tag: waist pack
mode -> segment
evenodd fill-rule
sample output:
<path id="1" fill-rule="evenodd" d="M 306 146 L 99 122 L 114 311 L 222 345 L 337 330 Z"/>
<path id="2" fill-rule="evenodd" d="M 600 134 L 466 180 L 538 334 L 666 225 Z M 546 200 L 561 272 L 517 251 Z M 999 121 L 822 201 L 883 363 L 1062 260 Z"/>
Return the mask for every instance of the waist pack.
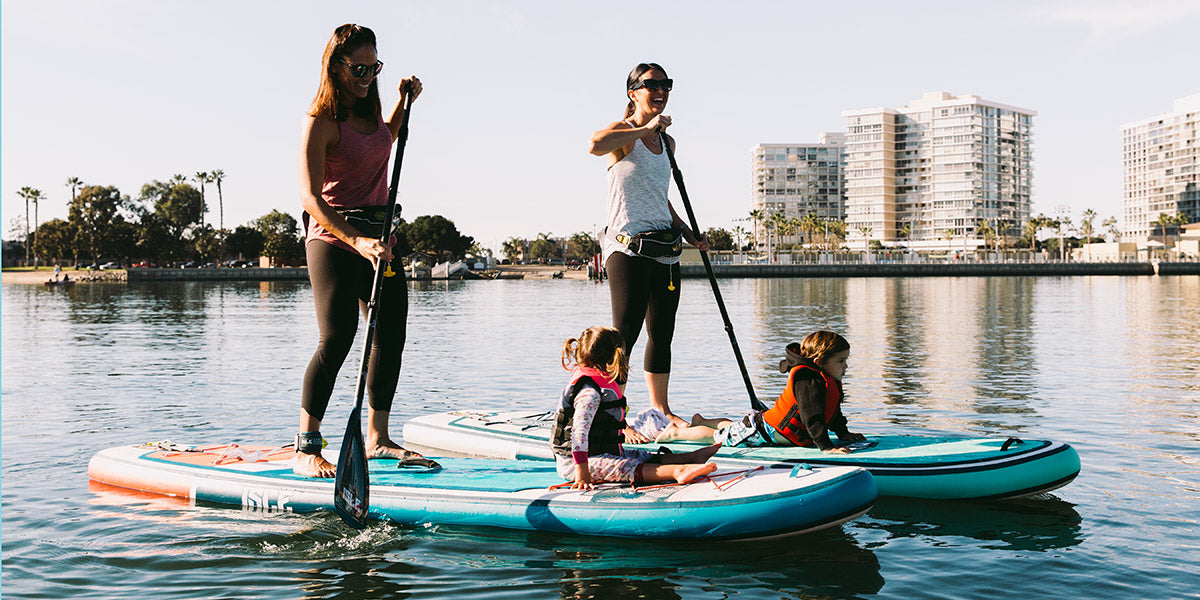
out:
<path id="1" fill-rule="evenodd" d="M 387 220 L 386 206 L 370 206 L 366 207 L 343 209 L 338 209 L 339 214 L 343 216 L 349 224 L 355 228 L 365 236 L 372 237 L 378 239 L 382 237 Z"/>
<path id="2" fill-rule="evenodd" d="M 617 241 L 625 246 L 631 251 L 638 255 L 649 258 L 677 257 L 682 253 L 683 235 L 682 229 L 672 229 L 643 232 L 631 236 L 620 234 L 616 236 Z"/>

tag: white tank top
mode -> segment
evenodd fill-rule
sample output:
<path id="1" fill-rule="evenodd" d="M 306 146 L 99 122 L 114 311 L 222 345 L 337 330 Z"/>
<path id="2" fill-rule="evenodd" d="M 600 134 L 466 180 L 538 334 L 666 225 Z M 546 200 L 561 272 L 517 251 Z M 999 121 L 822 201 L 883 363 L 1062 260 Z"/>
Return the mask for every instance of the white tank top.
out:
<path id="1" fill-rule="evenodd" d="M 615 240 L 616 236 L 622 234 L 630 236 L 639 233 L 671 228 L 673 221 L 668 202 L 668 193 L 670 182 L 670 165 L 665 151 L 654 155 L 640 139 L 634 143 L 631 151 L 608 169 L 608 197 L 606 215 L 606 233 L 601 236 L 604 261 L 614 252 L 620 252 L 630 255 L 634 254 Z M 653 259 L 665 264 L 678 263 L 678 256 Z"/>

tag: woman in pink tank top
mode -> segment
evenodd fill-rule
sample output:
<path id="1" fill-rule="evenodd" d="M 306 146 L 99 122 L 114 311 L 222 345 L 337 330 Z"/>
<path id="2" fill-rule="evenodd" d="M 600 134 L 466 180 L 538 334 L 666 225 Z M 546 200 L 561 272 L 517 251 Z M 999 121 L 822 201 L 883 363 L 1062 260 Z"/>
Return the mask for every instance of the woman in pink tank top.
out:
<path id="1" fill-rule="evenodd" d="M 377 77 L 384 64 L 378 59 L 375 34 L 368 28 L 348 23 L 337 28 L 328 42 L 322 58 L 321 84 L 305 118 L 301 144 L 301 198 L 307 224 L 306 255 L 320 333 L 318 345 L 304 376 L 294 472 L 313 477 L 334 477 L 336 467 L 322 457 L 320 426 L 340 368 L 350 350 L 363 311 L 371 293 L 375 264 L 394 260 L 391 248 L 379 240 L 380 231 L 367 231 L 363 221 L 346 217 L 360 209 L 387 205 L 387 165 L 393 141 L 397 138 L 405 93 L 420 95 L 422 83 L 414 76 L 400 80 L 400 97 L 384 121 Z M 407 287 L 401 267 L 385 277 L 368 372 L 368 430 L 365 440 L 369 458 L 401 458 L 410 453 L 391 440 L 388 433 L 390 410 L 400 372 L 407 317 Z"/>

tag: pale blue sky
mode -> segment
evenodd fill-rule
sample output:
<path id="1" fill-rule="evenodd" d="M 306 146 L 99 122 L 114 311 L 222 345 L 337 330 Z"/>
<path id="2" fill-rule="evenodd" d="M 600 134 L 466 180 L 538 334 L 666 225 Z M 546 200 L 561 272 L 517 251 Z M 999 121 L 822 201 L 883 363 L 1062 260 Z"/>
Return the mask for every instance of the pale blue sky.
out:
<path id="1" fill-rule="evenodd" d="M 898 107 L 928 91 L 946 90 L 1034 110 L 1034 211 L 1051 213 L 1059 206 L 1121 216 L 1120 126 L 1170 110 L 1175 99 L 1200 92 L 1200 3 L 1188 0 L 1001 2 L 658 2 L 466 1 L 280 2 L 148 0 L 4 0 L 0 38 L 3 231 L 25 211 L 17 192 L 23 185 L 39 188 L 49 197 L 39 208 L 40 220 L 65 216 L 71 175 L 136 196 L 144 183 L 216 168 L 225 170 L 225 227 L 232 228 L 278 208 L 299 215 L 297 159 L 301 118 L 317 87 L 320 53 L 334 27 L 348 21 L 370 26 L 378 34 L 385 104 L 395 100 L 394 87 L 403 74 L 418 74 L 426 90 L 414 108 L 400 192 L 406 217 L 442 213 L 463 231 L 496 250 L 503 238 L 592 231 L 604 219 L 604 161 L 585 152 L 590 133 L 622 115 L 624 77 L 634 64 L 647 59 L 663 64 L 677 82 L 668 109 L 679 146 L 677 154 L 701 227 L 731 227 L 750 210 L 750 149 L 758 143 L 813 142 L 820 132 L 843 130 L 842 110 L 881 106 Z"/>

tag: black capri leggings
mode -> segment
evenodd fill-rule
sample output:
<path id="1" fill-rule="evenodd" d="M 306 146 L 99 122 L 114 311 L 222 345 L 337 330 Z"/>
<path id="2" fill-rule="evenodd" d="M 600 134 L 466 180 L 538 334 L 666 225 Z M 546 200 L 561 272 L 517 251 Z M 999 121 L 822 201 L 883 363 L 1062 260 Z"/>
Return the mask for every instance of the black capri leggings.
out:
<path id="1" fill-rule="evenodd" d="M 360 311 L 365 318 L 375 272 L 370 261 L 358 254 L 319 240 L 313 240 L 306 245 L 307 261 L 320 335 L 318 346 L 305 372 L 302 390 L 302 408 L 318 420 L 323 419 L 338 373 L 352 346 L 359 322 Z M 393 277 L 384 277 L 380 306 L 368 369 L 367 388 L 370 407 L 375 410 L 390 411 L 399 376 L 405 342 L 408 305 L 408 293 L 404 272 L 400 268 Z"/>
<path id="2" fill-rule="evenodd" d="M 615 252 L 607 260 L 605 266 L 607 271 L 611 298 L 613 326 L 624 336 L 627 356 L 638 339 L 644 321 L 648 338 L 644 355 L 643 370 L 650 373 L 669 373 L 671 364 L 671 347 L 680 292 L 680 268 L 678 264 L 666 265 L 645 257 L 637 257 Z"/>

